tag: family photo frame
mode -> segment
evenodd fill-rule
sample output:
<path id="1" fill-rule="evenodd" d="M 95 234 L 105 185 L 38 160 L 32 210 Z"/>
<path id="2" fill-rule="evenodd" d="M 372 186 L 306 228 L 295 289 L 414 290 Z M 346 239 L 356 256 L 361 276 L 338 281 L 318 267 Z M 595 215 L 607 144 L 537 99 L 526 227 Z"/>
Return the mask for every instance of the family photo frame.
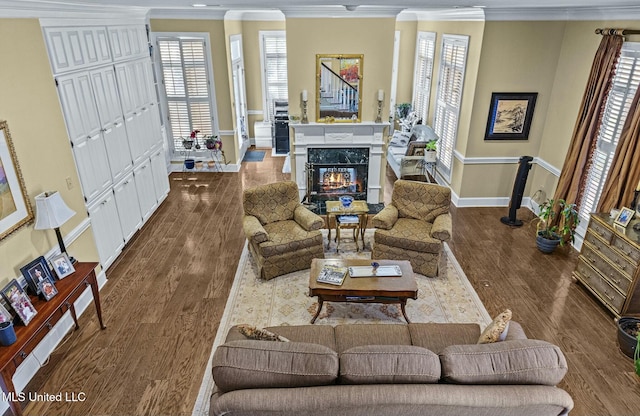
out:
<path id="1" fill-rule="evenodd" d="M 67 254 L 68 253 L 62 253 L 51 258 L 51 263 L 54 271 L 58 279 L 62 279 L 66 277 L 75 272 L 75 269 Z"/>
<path id="2" fill-rule="evenodd" d="M 42 293 L 38 284 L 47 279 L 53 281 L 53 279 L 46 260 L 42 255 L 20 269 L 22 274 L 27 282 L 29 288 L 35 295 L 39 295 Z"/>
<path id="3" fill-rule="evenodd" d="M 25 326 L 29 323 L 37 313 L 27 294 L 22 288 L 16 279 L 13 279 L 2 289 L 1 294 L 4 299 L 15 311 Z"/>
<path id="4" fill-rule="evenodd" d="M 485 135 L 485 140 L 524 140 L 528 139 L 532 121 L 533 114 L 538 93 L 529 92 L 531 93 L 492 93 Z"/>
<path id="5" fill-rule="evenodd" d="M 0 206 L 0 240 L 33 221 L 34 217 L 33 211 L 27 195 L 26 188 L 16 155 L 8 126 L 6 121 L 0 121 L 0 199 L 2 203 Z"/>
<path id="6" fill-rule="evenodd" d="M 628 226 L 632 219 L 635 213 L 635 211 L 629 208 L 623 207 L 615 218 L 614 223 L 626 228 Z"/>

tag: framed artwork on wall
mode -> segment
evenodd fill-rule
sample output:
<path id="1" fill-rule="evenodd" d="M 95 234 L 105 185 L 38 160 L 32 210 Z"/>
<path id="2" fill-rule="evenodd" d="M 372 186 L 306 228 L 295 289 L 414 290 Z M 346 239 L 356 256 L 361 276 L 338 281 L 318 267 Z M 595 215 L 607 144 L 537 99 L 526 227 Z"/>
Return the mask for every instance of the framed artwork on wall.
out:
<path id="1" fill-rule="evenodd" d="M 528 139 L 530 129 L 534 110 L 537 97 L 537 93 L 492 93 L 491 101 L 485 135 L 485 140 L 524 140 Z"/>
<path id="2" fill-rule="evenodd" d="M 0 121 L 0 240 L 4 238 L 21 227 L 33 221 L 34 217 L 32 209 L 26 191 L 26 189 L 16 156 L 8 126 L 6 121 Z"/>

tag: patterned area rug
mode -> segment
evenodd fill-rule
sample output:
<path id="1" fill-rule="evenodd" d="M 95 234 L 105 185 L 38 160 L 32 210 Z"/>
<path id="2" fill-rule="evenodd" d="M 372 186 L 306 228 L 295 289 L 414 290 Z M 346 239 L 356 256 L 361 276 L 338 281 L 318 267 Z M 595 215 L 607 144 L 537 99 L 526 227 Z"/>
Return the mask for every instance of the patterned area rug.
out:
<path id="1" fill-rule="evenodd" d="M 308 296 L 309 270 L 298 271 L 266 281 L 257 278 L 257 268 L 245 245 L 222 319 L 213 345 L 212 354 L 216 347 L 223 342 L 230 327 L 237 324 L 246 323 L 262 327 L 281 325 L 304 325 L 309 323 L 317 308 L 317 299 Z M 483 328 L 492 321 L 490 317 L 447 245 L 441 260 L 438 277 L 430 278 L 416 274 L 418 286 L 418 300 L 408 300 L 406 307 L 407 314 L 412 322 L 477 323 Z M 323 309 L 315 324 L 322 325 L 386 323 L 390 324 L 405 323 L 399 305 L 340 303 L 325 302 Z M 373 229 L 365 232 L 365 248 L 357 251 L 353 239 L 343 237 L 340 246 L 340 252 L 336 254 L 336 245 L 333 240 L 327 250 L 327 230 L 323 230 L 326 258 L 370 258 Z M 193 414 L 199 416 L 208 415 L 209 399 L 213 387 L 210 358 Z"/>

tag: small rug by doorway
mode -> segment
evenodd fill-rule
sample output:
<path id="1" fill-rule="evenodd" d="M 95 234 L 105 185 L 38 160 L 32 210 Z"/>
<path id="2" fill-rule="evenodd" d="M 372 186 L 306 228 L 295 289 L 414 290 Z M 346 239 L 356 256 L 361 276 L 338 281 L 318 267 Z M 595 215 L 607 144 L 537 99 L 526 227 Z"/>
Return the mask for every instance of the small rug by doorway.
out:
<path id="1" fill-rule="evenodd" d="M 281 325 L 307 325 L 317 308 L 317 299 L 308 296 L 309 269 L 298 271 L 266 281 L 258 278 L 256 265 L 245 244 L 222 318 L 213 345 L 211 354 L 192 416 L 208 416 L 210 398 L 213 387 L 211 372 L 211 359 L 216 347 L 223 342 L 230 327 L 237 324 L 247 323 L 261 327 Z M 439 277 L 431 278 L 416 274 L 418 286 L 418 299 L 407 301 L 406 311 L 412 322 L 477 323 L 483 328 L 491 322 L 491 318 L 446 243 L 441 261 Z M 316 325 L 385 323 L 392 324 L 405 323 L 399 305 L 336 303 L 326 302 L 317 320 Z M 365 249 L 358 252 L 351 238 L 342 238 L 340 246 L 340 253 L 336 253 L 335 242 L 327 249 L 327 230 L 323 230 L 325 258 L 370 258 L 373 229 L 368 229 L 365 234 Z"/>
<path id="2" fill-rule="evenodd" d="M 241 161 L 246 162 L 259 162 L 263 161 L 265 155 L 265 151 L 247 151 L 244 156 L 243 160 Z"/>

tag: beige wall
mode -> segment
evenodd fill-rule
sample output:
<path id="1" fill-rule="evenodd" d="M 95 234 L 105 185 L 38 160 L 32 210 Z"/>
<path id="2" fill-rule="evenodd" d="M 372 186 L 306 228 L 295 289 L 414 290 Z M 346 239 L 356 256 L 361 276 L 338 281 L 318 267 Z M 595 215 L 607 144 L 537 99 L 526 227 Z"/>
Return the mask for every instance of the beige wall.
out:
<path id="1" fill-rule="evenodd" d="M 289 100 L 289 110 L 292 114 L 301 113 L 301 91 L 307 89 L 309 96 L 308 117 L 311 122 L 316 121 L 316 54 L 363 54 L 362 111 L 362 121 L 374 121 L 377 114 L 377 90 L 383 89 L 387 97 L 390 90 L 395 23 L 395 18 L 355 18 L 341 19 L 321 18 L 317 19 L 303 18 L 291 18 L 286 21 L 287 41 Z M 388 98 L 382 113 L 388 114 Z"/>
<path id="2" fill-rule="evenodd" d="M 231 93 L 229 81 L 229 63 L 227 59 L 227 47 L 228 39 L 225 33 L 225 25 L 223 20 L 193 20 L 171 19 L 152 19 L 150 23 L 152 32 L 203 32 L 209 34 L 214 78 L 218 122 L 220 130 L 233 130 L 233 120 L 230 102 Z M 238 158 L 233 135 L 225 135 L 221 137 L 227 160 L 233 164 Z"/>
<path id="3" fill-rule="evenodd" d="M 415 65 L 415 54 L 417 34 L 417 21 L 400 21 L 396 23 L 396 31 L 400 31 L 400 43 L 398 59 L 398 77 L 397 84 L 396 103 L 412 102 L 414 69 Z"/>
<path id="4" fill-rule="evenodd" d="M 3 63 L 0 67 L 0 89 L 4 98 L 0 103 L 0 118 L 7 121 L 30 201 L 35 210 L 34 197 L 46 190 L 58 190 L 68 206 L 76 212 L 75 216 L 60 228 L 64 237 L 85 219 L 87 215 L 71 149 L 46 51 L 41 29 L 37 19 L 1 19 L 0 24 L 0 48 L 3 54 Z M 54 230 L 34 230 L 32 224 L 20 229 L 0 242 L 0 285 L 4 285 L 8 280 L 20 275 L 20 267 L 57 246 Z M 99 261 L 90 227 L 72 244 L 67 247 L 69 253 L 82 261 Z M 73 186 L 71 190 L 67 190 L 66 177 L 71 179 Z"/>

